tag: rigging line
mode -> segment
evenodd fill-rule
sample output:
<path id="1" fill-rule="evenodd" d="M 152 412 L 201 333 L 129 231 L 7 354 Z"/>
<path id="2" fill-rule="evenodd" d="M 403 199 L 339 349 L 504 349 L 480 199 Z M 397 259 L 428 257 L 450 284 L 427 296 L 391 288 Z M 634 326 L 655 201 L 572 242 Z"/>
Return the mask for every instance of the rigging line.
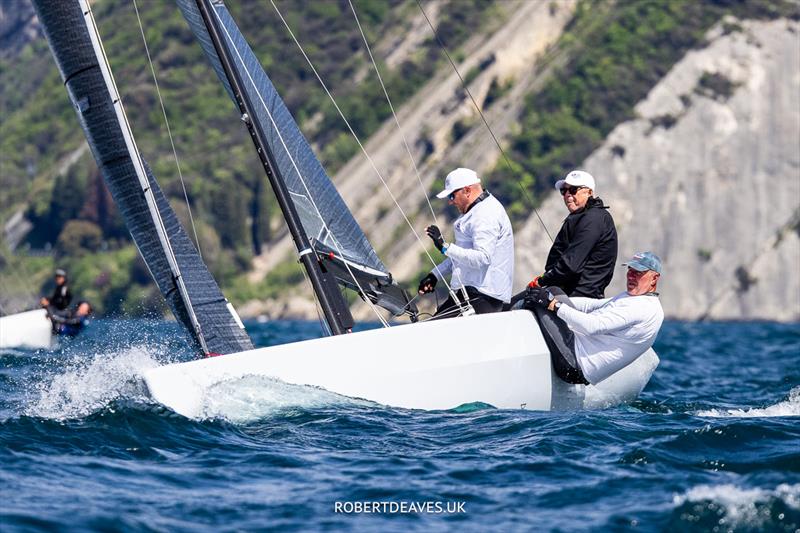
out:
<path id="1" fill-rule="evenodd" d="M 175 159 L 178 173 L 184 196 L 189 216 L 190 221 L 194 235 L 198 253 L 202 261 L 203 258 L 199 240 L 194 221 L 186 187 L 184 181 L 179 160 L 170 127 L 156 74 L 147 43 L 136 0 L 133 0 L 133 4 L 136 14 L 146 53 L 156 89 L 170 142 Z"/>
<path id="2" fill-rule="evenodd" d="M 317 315 L 318 321 L 323 332 L 328 336 L 332 336 L 332 333 L 327 323 L 324 319 L 322 315 L 322 310 L 316 293 L 313 289 L 313 285 L 311 282 L 305 269 L 301 265 L 300 269 L 307 284 L 311 287 L 311 291 L 313 299 L 315 304 L 315 308 Z"/>
<path id="3" fill-rule="evenodd" d="M 438 264 L 434 261 L 408 217 L 400 205 L 371 157 L 354 131 L 348 120 L 344 115 L 327 86 L 323 80 L 281 13 L 274 1 L 270 0 L 270 2 L 292 38 L 298 47 L 342 119 L 383 185 L 390 197 L 401 214 L 428 258 L 434 266 L 434 270 L 441 275 Z M 442 275 L 442 279 L 447 287 L 449 292 L 455 297 L 449 283 L 448 284 Z"/>
<path id="4" fill-rule="evenodd" d="M 421 190 L 431 212 L 434 223 L 437 223 L 436 215 L 433 209 L 428 195 L 425 190 L 420 173 L 407 141 L 407 139 L 401 126 L 395 110 L 373 55 L 364 31 L 358 17 L 352 0 L 348 0 L 351 9 L 365 45 L 366 49 L 376 73 L 378 79 L 387 101 L 400 134 L 419 183 Z"/>
<path id="5" fill-rule="evenodd" d="M 418 180 L 419 185 L 433 218 L 434 224 L 438 224 L 437 218 L 423 184 L 420 173 L 413 156 L 395 110 L 373 55 L 364 31 L 358 17 L 352 0 L 348 0 L 353 15 L 360 32 L 369 56 L 393 116 L 395 122 L 400 133 L 405 147 L 410 159 Z M 427 249 L 423 246 L 424 251 L 431 262 L 436 268 L 438 274 L 438 266 L 433 259 Z M 443 276 L 442 278 L 449 291 L 450 286 Z M 458 306 L 463 312 L 468 309 L 462 309 L 459 302 Z"/>
<path id="6" fill-rule="evenodd" d="M 472 103 L 479 114 L 483 122 L 501 153 L 510 171 L 514 170 L 506 153 L 503 149 L 485 117 L 456 66 L 448 51 L 422 6 L 421 0 L 415 0 L 418 6 L 433 33 L 436 40 L 446 56 L 449 62 L 459 79 L 463 88 L 469 97 Z M 518 178 L 516 181 L 523 195 L 531 206 L 546 234 L 552 243 L 553 239 L 547 227 L 542 219 L 531 198 L 527 191 L 522 185 Z"/>
<path id="7" fill-rule="evenodd" d="M 268 107 L 256 85 L 251 73 L 247 67 L 227 28 L 219 16 L 216 10 L 212 10 L 221 27 L 225 32 L 226 36 L 237 56 L 241 65 L 257 95 L 259 100 L 274 128 L 281 143 L 289 158 L 310 202 L 323 226 L 330 236 L 333 243 L 341 257 L 346 257 L 334 234 L 330 231 L 301 173 L 298 166 L 281 133 Z M 375 307 L 375 305 L 366 295 L 366 293 L 348 264 L 343 262 L 348 272 L 361 293 L 365 295 L 365 299 L 381 322 L 384 327 L 390 327 L 388 323 Z"/>

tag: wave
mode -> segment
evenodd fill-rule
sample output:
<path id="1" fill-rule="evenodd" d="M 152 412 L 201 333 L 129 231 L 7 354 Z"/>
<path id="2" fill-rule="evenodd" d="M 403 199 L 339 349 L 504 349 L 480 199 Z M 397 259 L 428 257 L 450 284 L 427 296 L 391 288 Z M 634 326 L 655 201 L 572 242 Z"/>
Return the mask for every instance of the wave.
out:
<path id="1" fill-rule="evenodd" d="M 249 376 L 216 383 L 204 390 L 200 419 L 222 419 L 237 424 L 247 423 L 292 410 L 298 409 L 302 410 L 336 406 L 355 405 L 376 405 L 368 401 L 349 398 L 315 387 L 289 384 L 277 379 L 260 376 Z"/>
<path id="2" fill-rule="evenodd" d="M 717 524 L 735 528 L 743 527 L 760 529 L 779 526 L 774 521 L 784 521 L 793 522 L 796 516 L 795 511 L 800 511 L 800 484 L 781 484 L 772 490 L 760 488 L 741 488 L 731 484 L 721 485 L 702 485 L 689 489 L 686 493 L 673 496 L 673 503 L 680 513 L 681 519 L 697 524 L 711 520 Z"/>
<path id="3" fill-rule="evenodd" d="M 777 417 L 800 416 L 800 387 L 796 387 L 791 390 L 787 399 L 774 405 L 762 408 L 736 409 L 712 409 L 700 411 L 696 413 L 700 417 Z"/>
<path id="4" fill-rule="evenodd" d="M 32 400 L 24 409 L 24 415 L 62 421 L 69 419 L 82 418 L 104 409 L 114 401 L 120 398 L 134 399 L 147 401 L 139 376 L 146 370 L 159 365 L 158 354 L 152 348 L 144 346 L 135 346 L 115 352 L 96 355 L 88 359 L 77 359 L 62 373 L 46 377 L 36 385 Z"/>

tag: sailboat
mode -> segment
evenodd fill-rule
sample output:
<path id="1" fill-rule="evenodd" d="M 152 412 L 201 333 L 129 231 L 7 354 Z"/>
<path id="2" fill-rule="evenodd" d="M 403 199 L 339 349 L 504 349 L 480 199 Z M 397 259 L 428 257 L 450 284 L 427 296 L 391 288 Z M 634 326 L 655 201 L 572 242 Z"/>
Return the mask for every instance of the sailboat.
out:
<path id="1" fill-rule="evenodd" d="M 50 349 L 53 345 L 52 325 L 45 309 L 37 309 L 0 317 L 0 348 L 11 348 Z"/>
<path id="2" fill-rule="evenodd" d="M 253 141 L 322 310 L 330 336 L 265 348 L 254 348 L 233 306 L 227 301 L 180 224 L 136 146 L 87 0 L 58 1 L 35 0 L 37 11 L 65 84 L 98 165 L 143 257 L 174 314 L 191 335 L 202 358 L 185 363 L 169 364 L 146 371 L 143 377 L 151 396 L 160 403 L 187 417 L 203 417 L 207 397 L 215 386 L 255 376 L 279 379 L 287 383 L 322 388 L 341 395 L 410 409 L 449 409 L 478 401 L 499 408 L 547 410 L 604 407 L 636 399 L 660 361 L 652 349 L 598 385 L 571 385 L 560 380 L 553 372 L 549 351 L 533 313 L 523 310 L 421 322 L 410 297 L 396 284 L 333 185 L 222 1 L 216 0 L 175 0 L 234 104 Z M 371 306 L 380 306 L 396 316 L 409 315 L 411 323 L 352 333 L 354 322 L 339 286 L 355 290 Z"/>

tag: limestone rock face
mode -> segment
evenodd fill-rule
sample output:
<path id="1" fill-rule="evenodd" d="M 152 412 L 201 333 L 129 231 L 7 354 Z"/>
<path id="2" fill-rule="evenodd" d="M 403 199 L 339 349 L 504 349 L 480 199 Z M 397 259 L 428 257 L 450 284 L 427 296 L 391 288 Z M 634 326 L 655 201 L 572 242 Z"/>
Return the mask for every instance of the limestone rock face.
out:
<path id="1" fill-rule="evenodd" d="M 740 30 L 724 35 L 718 27 L 709 33 L 709 45 L 686 55 L 635 109 L 639 118 L 619 125 L 581 167 L 596 176 L 597 194 L 610 206 L 620 235 L 620 262 L 637 250 L 650 250 L 661 256 L 665 268 L 659 288 L 666 315 L 677 318 L 800 320 L 800 25 L 796 21 L 778 20 L 769 22 L 743 21 Z M 516 287 L 542 271 L 550 243 L 535 215 L 517 233 Z M 567 212 L 559 195 L 546 199 L 539 212 L 553 237 Z M 624 270 L 620 268 L 606 294 L 610 296 L 624 289 Z"/>

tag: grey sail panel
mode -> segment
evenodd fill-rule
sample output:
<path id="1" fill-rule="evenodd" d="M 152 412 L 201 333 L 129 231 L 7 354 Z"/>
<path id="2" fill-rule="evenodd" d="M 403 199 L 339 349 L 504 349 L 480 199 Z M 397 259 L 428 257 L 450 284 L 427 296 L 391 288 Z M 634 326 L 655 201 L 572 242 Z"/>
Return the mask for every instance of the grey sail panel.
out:
<path id="1" fill-rule="evenodd" d="M 146 164 L 145 173 L 187 294 L 181 295 L 165 249 L 158 236 L 157 223 L 149 209 L 127 144 L 89 34 L 79 2 L 75 0 L 58 1 L 34 0 L 38 15 L 91 149 L 116 204 L 134 240 L 156 283 L 176 317 L 194 337 L 199 346 L 201 335 L 209 352 L 224 354 L 253 349 L 252 343 L 197 252 Z M 198 333 L 191 319 L 192 311 L 201 329 Z"/>
<path id="2" fill-rule="evenodd" d="M 350 262 L 361 265 L 388 275 L 387 270 L 316 157 L 290 113 L 226 8 L 220 1 L 211 3 L 222 29 L 222 36 L 232 51 L 234 68 L 238 70 L 249 98 L 256 110 L 254 119 L 260 124 L 267 143 L 289 192 L 304 229 L 312 243 L 320 243 L 324 248 L 333 250 Z M 235 99 L 213 44 L 194 0 L 175 0 L 230 96 Z"/>

